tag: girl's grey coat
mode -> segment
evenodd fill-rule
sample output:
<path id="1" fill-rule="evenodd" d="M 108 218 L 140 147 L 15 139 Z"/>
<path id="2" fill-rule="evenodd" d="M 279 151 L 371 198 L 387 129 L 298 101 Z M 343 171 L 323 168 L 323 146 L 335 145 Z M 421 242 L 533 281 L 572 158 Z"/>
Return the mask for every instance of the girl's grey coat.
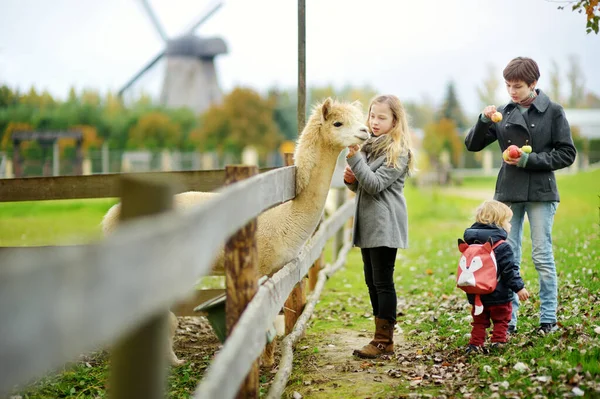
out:
<path id="1" fill-rule="evenodd" d="M 389 167 L 385 165 L 385 154 L 376 158 L 367 160 L 364 152 L 358 152 L 346 160 L 358 180 L 352 184 L 345 183 L 349 189 L 356 193 L 356 204 L 353 231 L 353 245 L 362 248 L 371 248 L 384 246 L 394 248 L 408 248 L 408 222 L 406 201 L 403 192 L 404 184 L 408 169 L 408 155 L 400 156 L 398 168 Z"/>

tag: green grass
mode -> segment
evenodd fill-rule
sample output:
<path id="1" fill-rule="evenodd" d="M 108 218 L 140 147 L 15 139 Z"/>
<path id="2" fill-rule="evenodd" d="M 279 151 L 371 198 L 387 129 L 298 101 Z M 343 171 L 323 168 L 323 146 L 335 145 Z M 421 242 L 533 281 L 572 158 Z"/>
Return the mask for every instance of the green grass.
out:
<path id="1" fill-rule="evenodd" d="M 91 199 L 85 200 L 28 201 L 24 202 L 0 203 L 0 246 L 6 247 L 11 246 L 27 246 L 69 244 L 88 242 L 101 238 L 100 222 L 104 213 L 117 201 L 113 199 Z"/>
<path id="2" fill-rule="evenodd" d="M 411 368 L 425 367 L 429 374 L 436 366 L 433 358 L 438 356 L 451 365 L 466 363 L 465 367 L 457 371 L 451 384 L 410 386 L 411 379 L 406 374 L 390 383 L 379 383 L 382 397 L 397 397 L 413 393 L 463 397 L 465 392 L 472 392 L 472 397 L 490 397 L 496 390 L 501 397 L 533 397 L 540 394 L 550 398 L 568 396 L 575 385 L 594 398 L 593 389 L 600 391 L 600 335 L 593 330 L 600 325 L 600 245 L 599 241 L 600 171 L 558 176 L 561 199 L 554 225 L 554 248 L 559 278 L 559 319 L 563 333 L 547 337 L 535 336 L 539 306 L 537 274 L 531 262 L 531 244 L 527 222 L 524 239 L 522 275 L 533 297 L 521 307 L 518 335 L 503 352 L 463 359 L 462 348 L 467 344 L 470 325 L 469 307 L 464 294 L 454 286 L 457 257 L 456 241 L 471 223 L 474 210 L 480 201 L 458 197 L 456 191 L 446 192 L 442 189 L 420 190 L 409 185 L 406 192 L 409 211 L 410 249 L 399 251 L 395 275 L 401 315 L 399 319 Z M 319 343 L 339 329 L 370 330 L 372 325 L 368 297 L 362 274 L 362 264 L 359 249 L 353 249 L 349 255 L 347 265 L 329 280 L 304 338 L 300 341 L 294 361 L 295 366 L 285 397 L 290 397 L 294 390 L 304 394 L 312 388 L 303 383 L 319 357 Z M 99 221 L 114 200 L 25 203 L 0 204 L 0 245 L 37 245 L 92 240 L 100 236 Z M 108 361 L 100 358 L 91 368 L 79 363 L 60 374 L 42 379 L 24 391 L 24 398 L 89 398 L 104 397 Z M 187 398 L 204 371 L 189 363 L 172 371 L 169 380 L 169 398 Z M 339 375 L 335 388 L 325 387 L 324 397 L 354 397 L 353 378 L 351 372 Z M 494 190 L 494 178 L 466 178 L 462 187 L 471 190 Z M 513 368 L 520 361 L 530 368 L 523 374 Z M 270 374 L 261 376 L 263 383 L 272 378 Z M 551 377 L 551 382 L 540 382 L 539 378 Z"/>

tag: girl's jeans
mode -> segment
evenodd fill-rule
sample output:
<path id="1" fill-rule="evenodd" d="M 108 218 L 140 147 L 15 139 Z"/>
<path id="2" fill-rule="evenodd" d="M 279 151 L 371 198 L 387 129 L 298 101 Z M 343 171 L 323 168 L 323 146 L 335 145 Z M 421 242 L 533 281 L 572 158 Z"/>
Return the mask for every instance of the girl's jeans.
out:
<path id="1" fill-rule="evenodd" d="M 398 248 L 380 247 L 374 248 L 362 248 L 361 252 L 364 265 L 364 271 L 365 281 L 368 289 L 374 316 L 381 319 L 385 319 L 394 323 L 396 320 L 397 298 L 393 279 L 395 259 Z"/>
<path id="2" fill-rule="evenodd" d="M 558 206 L 558 202 L 521 202 L 519 203 L 507 203 L 513 212 L 513 216 L 511 220 L 511 230 L 508 236 L 508 241 L 513 250 L 516 264 L 520 266 L 522 254 L 522 240 L 524 220 L 526 212 L 530 225 L 532 245 L 532 260 L 538 275 L 540 290 L 540 323 L 557 323 L 557 277 L 552 245 L 552 229 L 554 217 Z M 518 296 L 514 294 L 513 301 L 511 325 L 516 327 L 519 304 Z"/>
<path id="3" fill-rule="evenodd" d="M 487 328 L 489 328 L 491 324 L 490 319 L 493 323 L 491 342 L 505 343 L 507 340 L 507 333 L 509 321 L 511 320 L 511 314 L 512 302 L 507 302 L 509 303 L 494 305 L 484 306 L 483 312 L 478 315 L 474 315 L 474 306 L 472 307 L 471 314 L 473 318 L 471 336 L 469 343 L 470 344 L 478 346 L 483 346 L 485 341 Z"/>

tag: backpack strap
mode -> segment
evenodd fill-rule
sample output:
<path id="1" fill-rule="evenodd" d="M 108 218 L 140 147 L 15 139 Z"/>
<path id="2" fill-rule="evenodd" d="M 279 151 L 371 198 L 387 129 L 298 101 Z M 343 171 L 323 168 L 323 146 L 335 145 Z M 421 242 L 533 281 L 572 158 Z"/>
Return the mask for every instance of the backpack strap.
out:
<path id="1" fill-rule="evenodd" d="M 493 244 L 492 249 L 493 250 L 501 244 L 507 241 L 504 240 L 501 240 L 497 241 L 497 242 Z"/>

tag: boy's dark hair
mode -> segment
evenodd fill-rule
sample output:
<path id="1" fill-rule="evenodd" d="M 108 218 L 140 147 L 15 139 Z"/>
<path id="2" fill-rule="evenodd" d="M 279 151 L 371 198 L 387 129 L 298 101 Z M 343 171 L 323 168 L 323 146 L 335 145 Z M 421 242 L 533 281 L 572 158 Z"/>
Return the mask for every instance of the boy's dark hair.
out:
<path id="1" fill-rule="evenodd" d="M 528 86 L 539 79 L 540 75 L 538 64 L 533 59 L 525 57 L 517 57 L 510 61 L 503 71 L 504 79 L 509 82 L 523 80 Z"/>

